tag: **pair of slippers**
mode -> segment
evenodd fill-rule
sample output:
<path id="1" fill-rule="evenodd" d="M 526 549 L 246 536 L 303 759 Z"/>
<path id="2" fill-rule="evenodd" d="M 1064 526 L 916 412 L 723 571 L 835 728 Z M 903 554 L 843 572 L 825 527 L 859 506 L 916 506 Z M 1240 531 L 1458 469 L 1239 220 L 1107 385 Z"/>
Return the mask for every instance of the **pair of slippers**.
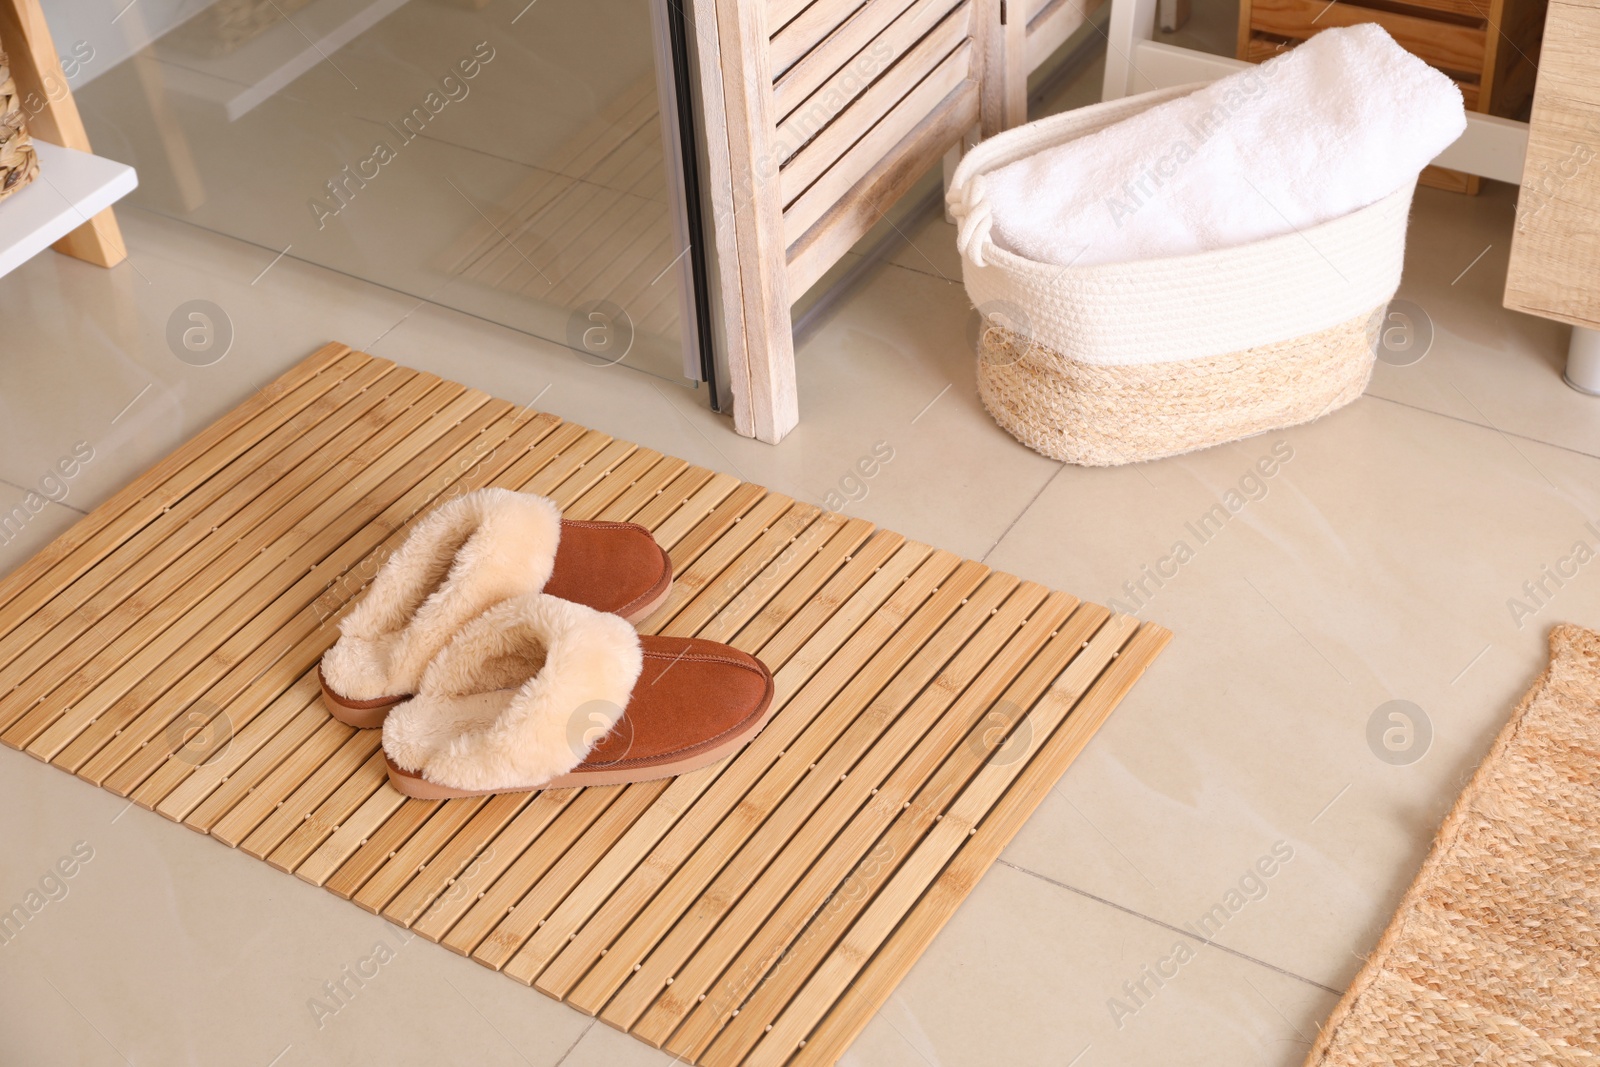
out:
<path id="1" fill-rule="evenodd" d="M 375 576 L 368 591 L 340 624 L 340 637 L 323 657 L 319 671 L 325 705 L 336 718 L 356 728 L 381 728 L 390 784 L 406 796 L 440 799 L 571 786 L 614 785 L 681 774 L 721 760 L 754 737 L 769 717 L 774 689 L 771 674 L 758 659 L 718 642 L 637 634 L 633 626 L 665 602 L 672 585 L 672 562 L 646 529 L 636 524 L 564 521 L 556 503 L 544 497 L 491 487 L 459 496 L 426 515 Z"/>

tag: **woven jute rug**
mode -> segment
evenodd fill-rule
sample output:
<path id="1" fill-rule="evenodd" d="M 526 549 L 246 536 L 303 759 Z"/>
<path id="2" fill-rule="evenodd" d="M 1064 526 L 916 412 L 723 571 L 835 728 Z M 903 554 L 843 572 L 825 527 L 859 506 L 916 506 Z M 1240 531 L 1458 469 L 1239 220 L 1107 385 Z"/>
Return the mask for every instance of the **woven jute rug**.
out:
<path id="1" fill-rule="evenodd" d="M 1520 704 L 1446 820 L 1429 856 L 1376 949 L 1323 1029 L 1307 1065 L 1600 1065 L 1600 634 L 1568 624 L 1552 631 L 1550 667 Z"/>
<path id="2" fill-rule="evenodd" d="M 123 490 L 0 583 L 0 741 L 330 892 L 688 1061 L 716 1065 L 832 1062 L 844 1051 L 1171 635 L 1166 630 L 732 477 L 332 344 L 264 388 Z M 323 710 L 315 668 L 343 616 L 417 519 L 442 500 L 488 484 L 550 495 L 571 518 L 640 522 L 671 555 L 677 581 L 641 631 L 721 640 L 760 656 L 776 675 L 775 714 L 760 736 L 730 759 L 671 780 L 437 802 L 407 799 L 388 787 L 378 731 L 350 729 Z"/>

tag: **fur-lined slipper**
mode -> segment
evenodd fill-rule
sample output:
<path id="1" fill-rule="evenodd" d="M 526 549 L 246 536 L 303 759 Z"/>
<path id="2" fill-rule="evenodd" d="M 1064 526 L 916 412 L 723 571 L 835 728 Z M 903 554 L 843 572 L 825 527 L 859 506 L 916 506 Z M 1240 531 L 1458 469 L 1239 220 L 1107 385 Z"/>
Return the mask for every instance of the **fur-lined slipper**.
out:
<path id="1" fill-rule="evenodd" d="M 631 523 L 567 522 L 554 502 L 545 497 L 488 487 L 453 498 L 420 520 L 401 547 L 380 568 L 363 599 L 340 623 L 341 636 L 323 657 L 319 671 L 325 706 L 338 719 L 357 728 L 379 727 L 390 709 L 416 691 L 426 666 L 464 625 L 498 602 L 544 591 L 633 622 L 642 620 L 665 600 L 673 583 L 671 561 L 645 528 Z"/>
<path id="2" fill-rule="evenodd" d="M 382 726 L 390 785 L 408 797 L 440 799 L 560 787 L 621 784 L 671 776 L 704 767 L 730 754 L 757 735 L 772 711 L 773 677 L 759 660 L 725 645 L 696 639 L 640 636 L 620 618 L 548 595 L 506 600 L 464 627 L 426 669 L 416 696 L 394 708 Z"/>

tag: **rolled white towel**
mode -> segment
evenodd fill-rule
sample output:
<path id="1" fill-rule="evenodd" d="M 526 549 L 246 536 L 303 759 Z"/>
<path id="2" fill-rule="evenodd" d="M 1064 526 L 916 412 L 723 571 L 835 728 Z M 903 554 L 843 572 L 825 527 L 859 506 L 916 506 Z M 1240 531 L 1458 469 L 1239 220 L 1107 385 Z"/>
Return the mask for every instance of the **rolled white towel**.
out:
<path id="1" fill-rule="evenodd" d="M 1304 229 L 1376 202 L 1408 183 L 1466 128 L 1462 95 L 1452 80 L 1398 46 L 1380 26 L 1369 24 L 1324 31 L 1285 54 L 1099 131 L 997 169 L 986 176 L 985 198 L 992 213 L 991 236 L 1001 247 L 1037 261 L 1085 266 L 1195 253 Z"/>

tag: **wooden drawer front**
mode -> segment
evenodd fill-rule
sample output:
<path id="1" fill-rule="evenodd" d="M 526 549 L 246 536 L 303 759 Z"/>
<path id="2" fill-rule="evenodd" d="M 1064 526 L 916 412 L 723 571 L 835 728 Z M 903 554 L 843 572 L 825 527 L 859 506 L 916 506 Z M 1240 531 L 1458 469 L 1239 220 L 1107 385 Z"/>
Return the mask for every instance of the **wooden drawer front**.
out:
<path id="1" fill-rule="evenodd" d="M 1462 20 L 1483 23 L 1489 16 L 1489 0 L 1395 0 L 1396 6 L 1407 7 L 1419 9 L 1417 13 L 1425 18 L 1432 12 L 1455 16 Z"/>
<path id="2" fill-rule="evenodd" d="M 927 76 L 917 76 L 909 66 L 903 72 L 892 68 L 882 81 L 892 87 L 890 94 L 905 93 L 874 122 L 868 120 L 868 102 L 865 98 L 835 121 L 845 123 L 839 136 L 828 140 L 828 147 L 845 149 L 832 159 L 806 160 L 806 153 L 817 146 L 815 142 L 793 160 L 791 166 L 806 165 L 821 175 L 784 207 L 785 242 L 791 246 L 862 179 L 892 155 L 898 145 L 952 94 L 970 82 L 973 53 L 972 41 L 963 39 L 954 51 L 939 60 Z M 786 201 L 792 191 L 786 167 L 781 179 Z M 858 107 L 864 110 L 859 119 L 849 113 Z"/>
<path id="3" fill-rule="evenodd" d="M 1294 40 L 1304 40 L 1323 29 L 1366 23 L 1376 23 L 1384 27 L 1400 45 L 1429 63 L 1446 71 L 1479 77 L 1483 69 L 1486 49 L 1486 31 L 1483 27 L 1463 25 L 1341 2 L 1330 4 L 1323 0 L 1252 0 L 1250 26 L 1253 31 Z"/>

